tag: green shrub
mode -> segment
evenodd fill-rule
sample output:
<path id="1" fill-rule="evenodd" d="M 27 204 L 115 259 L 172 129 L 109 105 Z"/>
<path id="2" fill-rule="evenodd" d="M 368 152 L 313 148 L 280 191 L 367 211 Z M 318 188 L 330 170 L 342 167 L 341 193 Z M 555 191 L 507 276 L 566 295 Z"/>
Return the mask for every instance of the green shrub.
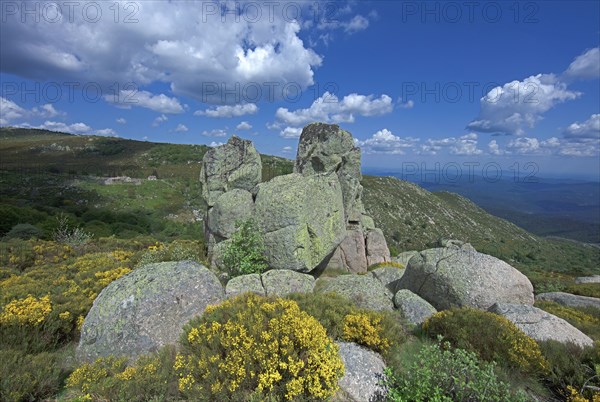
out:
<path id="1" fill-rule="evenodd" d="M 443 311 L 435 314 L 425 321 L 423 329 L 427 335 L 434 339 L 440 336 L 455 347 L 474 352 L 484 361 L 494 361 L 501 365 L 510 369 L 516 369 L 523 373 L 537 375 L 545 373 L 548 368 L 548 364 L 541 353 L 538 344 L 509 320 L 499 315 L 484 311 L 468 308 L 462 308 Z"/>
<path id="2" fill-rule="evenodd" d="M 0 354 L 0 400 L 5 401 L 19 401 L 42 400 L 50 397 L 56 393 L 61 387 L 65 376 L 65 372 L 61 368 L 60 354 L 44 352 L 37 354 L 27 354 L 21 351 L 13 349 L 1 349 Z"/>
<path id="3" fill-rule="evenodd" d="M 148 246 L 145 252 L 137 262 L 136 267 L 154 263 L 169 261 L 175 261 L 190 260 L 205 264 L 206 264 L 206 256 L 203 242 L 199 241 L 185 240 L 176 240 L 168 244 L 157 242 L 152 245 Z"/>
<path id="4" fill-rule="evenodd" d="M 570 293 L 577 295 L 592 297 L 600 298 L 600 283 L 585 283 L 583 284 L 572 284 L 566 288 L 565 292 Z"/>
<path id="5" fill-rule="evenodd" d="M 26 240 L 33 238 L 41 238 L 43 235 L 43 231 L 35 226 L 27 223 L 25 224 L 17 224 L 4 236 L 3 240 L 7 240 L 15 238 Z"/>
<path id="6" fill-rule="evenodd" d="M 494 371 L 495 363 L 488 363 L 479 361 L 475 353 L 460 349 L 451 349 L 448 342 L 440 344 L 426 345 L 419 352 L 415 361 L 408 365 L 402 370 L 386 369 L 385 385 L 389 388 L 389 399 L 398 402 L 414 402 L 429 401 L 450 402 L 473 401 L 502 401 L 511 402 L 528 400 L 522 392 L 511 392 L 509 385 L 499 380 Z"/>
<path id="7" fill-rule="evenodd" d="M 237 230 L 232 236 L 229 243 L 225 248 L 223 252 L 223 264 L 231 276 L 235 276 L 254 273 L 261 273 L 269 267 L 266 262 L 264 241 L 256 223 L 251 218 L 245 221 L 236 223 Z"/>
<path id="8" fill-rule="evenodd" d="M 244 401 L 269 395 L 274 400 L 316 400 L 327 399 L 336 392 L 338 379 L 343 375 L 343 363 L 338 354 L 338 347 L 327 335 L 325 328 L 314 318 L 301 310 L 296 302 L 287 299 L 263 297 L 250 293 L 225 301 L 218 306 L 208 306 L 203 316 L 193 319 L 184 328 L 184 332 L 180 340 L 181 353 L 176 356 L 175 368 L 179 376 L 179 389 L 185 397 L 194 400 L 234 400 Z"/>
<path id="9" fill-rule="evenodd" d="M 600 341 L 600 310 L 592 307 L 572 307 L 564 306 L 554 302 L 548 301 L 537 301 L 535 305 L 551 314 L 555 315 L 565 320 L 595 340 Z"/>
<path id="10" fill-rule="evenodd" d="M 540 347 L 550 366 L 549 374 L 545 377 L 545 381 L 553 392 L 558 396 L 564 397 L 570 394 L 568 387 L 573 387 L 578 390 L 582 389 L 584 385 L 600 387 L 600 372 L 596 372 L 600 369 L 600 344 L 596 343 L 596 348 L 588 348 L 582 349 L 578 345 L 570 344 L 565 344 L 555 341 L 545 341 L 540 343 Z M 592 397 L 591 391 L 584 392 L 584 396 L 588 397 Z"/>
<path id="11" fill-rule="evenodd" d="M 138 358 L 134 365 L 127 365 L 127 358 L 117 358 L 112 356 L 98 359 L 92 363 L 83 365 L 74 370 L 67 380 L 66 384 L 73 399 L 78 398 L 82 400 L 135 401 L 154 401 L 179 399 L 179 394 L 177 390 L 177 379 L 173 367 L 176 353 L 174 347 L 166 347 L 153 354 L 142 356 Z"/>

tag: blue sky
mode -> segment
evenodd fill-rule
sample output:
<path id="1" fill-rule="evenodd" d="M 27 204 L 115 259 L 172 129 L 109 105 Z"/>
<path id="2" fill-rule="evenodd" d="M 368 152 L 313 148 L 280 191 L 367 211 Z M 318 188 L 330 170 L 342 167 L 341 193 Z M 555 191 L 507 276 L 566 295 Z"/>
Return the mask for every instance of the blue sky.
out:
<path id="1" fill-rule="evenodd" d="M 479 171 L 490 165 L 508 175 L 535 167 L 537 176 L 600 176 L 600 1 L 494 1 L 460 2 L 414 1 L 228 2 L 126 1 L 88 2 L 2 1 L 1 6 L 0 64 L 1 94 L 0 125 L 44 128 L 86 135 L 97 134 L 151 141 L 218 145 L 233 134 L 253 140 L 260 152 L 294 158 L 301 127 L 312 121 L 335 122 L 352 133 L 363 152 L 363 169 L 372 170 L 435 169 L 437 164 Z"/>

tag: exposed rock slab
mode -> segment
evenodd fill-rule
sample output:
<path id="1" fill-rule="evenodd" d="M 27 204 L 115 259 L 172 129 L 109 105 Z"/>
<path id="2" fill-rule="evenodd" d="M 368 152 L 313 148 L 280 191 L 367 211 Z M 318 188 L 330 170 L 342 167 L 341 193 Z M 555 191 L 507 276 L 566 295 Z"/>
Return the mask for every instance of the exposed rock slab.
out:
<path id="1" fill-rule="evenodd" d="M 297 174 L 276 177 L 268 182 L 260 184 L 255 204 L 255 218 L 264 235 L 267 259 L 270 267 L 274 269 L 287 269 L 303 272 L 310 272 L 333 253 L 346 234 L 341 190 L 337 176 L 333 174 L 305 176 Z"/>
<path id="2" fill-rule="evenodd" d="M 367 262 L 368 266 L 383 262 L 387 262 L 391 260 L 390 253 L 385 238 L 381 229 L 374 229 L 368 231 L 366 237 L 366 244 Z"/>
<path id="3" fill-rule="evenodd" d="M 262 282 L 267 296 L 285 296 L 291 293 L 312 293 L 315 284 L 315 280 L 312 276 L 289 270 L 271 270 L 262 274 Z"/>
<path id="4" fill-rule="evenodd" d="M 197 263 L 188 261 L 151 264 L 141 267 L 109 284 L 96 299 L 83 324 L 77 353 L 80 360 L 92 361 L 99 357 L 111 355 L 134 358 L 142 354 L 155 351 L 167 344 L 176 344 L 183 326 L 192 318 L 203 313 L 207 305 L 219 303 L 224 297 L 224 290 L 217 277 L 205 267 Z"/>
<path id="5" fill-rule="evenodd" d="M 419 254 L 419 252 L 417 251 L 408 251 L 398 254 L 397 256 L 392 258 L 392 261 L 395 262 L 402 264 L 405 268 L 408 264 L 408 263 L 412 257 Z"/>
<path id="6" fill-rule="evenodd" d="M 592 307 L 600 309 L 600 299 L 592 297 L 581 296 L 563 292 L 550 292 L 536 295 L 536 300 L 550 301 L 555 302 L 562 305 L 572 307 Z"/>
<path id="7" fill-rule="evenodd" d="M 395 293 L 393 300 L 395 306 L 409 323 L 415 325 L 420 325 L 428 318 L 438 311 L 429 303 L 411 291 L 406 289 L 402 289 Z"/>
<path id="8" fill-rule="evenodd" d="M 392 295 L 396 293 L 399 289 L 400 280 L 404 274 L 405 269 L 389 266 L 387 267 L 382 267 L 372 270 L 371 274 L 385 286 L 392 294 Z"/>
<path id="9" fill-rule="evenodd" d="M 540 309 L 529 305 L 524 305 L 504 303 L 497 303 L 490 307 L 489 311 L 503 316 L 510 320 L 530 337 L 537 341 L 554 340 L 563 343 L 574 343 L 582 347 L 593 347 L 593 340 L 563 319 L 559 318 Z"/>
<path id="10" fill-rule="evenodd" d="M 593 276 L 582 277 L 578 277 L 575 279 L 575 283 L 579 284 L 590 283 L 600 283 L 600 275 L 595 275 Z"/>
<path id="11" fill-rule="evenodd" d="M 229 280 L 225 288 L 225 292 L 227 297 L 232 297 L 249 292 L 252 292 L 262 296 L 266 296 L 266 292 L 264 288 L 259 274 L 248 274 L 235 277 Z"/>
<path id="12" fill-rule="evenodd" d="M 391 300 L 391 292 L 378 280 L 371 275 L 352 275 L 343 275 L 333 278 L 320 278 L 315 287 L 315 292 L 334 292 L 351 300 L 356 303 L 359 307 L 378 311 L 389 310 L 393 310 L 393 304 Z"/>
<path id="13" fill-rule="evenodd" d="M 495 303 L 515 303 L 532 305 L 534 301 L 533 287 L 527 277 L 505 262 L 494 257 L 464 248 L 435 248 L 426 250 L 411 258 L 404 274 L 400 281 L 400 288 L 408 289 L 420 296 L 439 310 L 467 306 L 486 310 Z"/>
<path id="14" fill-rule="evenodd" d="M 344 239 L 335 251 L 328 264 L 327 268 L 344 272 L 355 273 L 367 272 L 368 265 L 367 262 L 365 239 L 362 230 L 349 230 Z"/>
<path id="15" fill-rule="evenodd" d="M 355 402 L 370 402 L 375 400 L 379 400 L 387 394 L 385 387 L 380 384 L 384 377 L 385 363 L 380 355 L 372 351 L 362 347 L 354 343 L 338 342 L 340 356 L 344 364 L 345 369 L 345 373 L 338 383 L 344 397 L 334 399 Z"/>
<path id="16" fill-rule="evenodd" d="M 236 230 L 236 223 L 245 221 L 251 217 L 254 209 L 254 204 L 252 195 L 249 191 L 240 189 L 233 189 L 223 194 L 216 199 L 214 206 L 208 213 L 208 226 L 212 234 L 226 239 L 231 237 Z"/>

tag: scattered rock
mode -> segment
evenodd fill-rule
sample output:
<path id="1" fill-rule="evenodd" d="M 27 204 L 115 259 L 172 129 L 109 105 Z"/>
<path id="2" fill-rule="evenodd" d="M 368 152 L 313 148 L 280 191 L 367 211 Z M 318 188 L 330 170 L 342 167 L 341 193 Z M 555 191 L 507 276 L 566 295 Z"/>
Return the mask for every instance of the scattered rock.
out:
<path id="1" fill-rule="evenodd" d="M 336 400 L 359 402 L 370 402 L 376 400 L 382 400 L 387 393 L 386 389 L 381 383 L 384 377 L 385 363 L 380 355 L 353 343 L 338 342 L 340 356 L 344 364 L 345 370 L 345 374 L 338 382 L 341 392 L 344 396 Z"/>
<path id="2" fill-rule="evenodd" d="M 590 283 L 600 283 L 600 275 L 593 275 L 595 276 L 582 277 L 578 277 L 575 279 L 575 283 L 579 284 Z"/>
<path id="3" fill-rule="evenodd" d="M 483 309 L 487 309 L 495 303 L 507 302 L 532 305 L 534 301 L 533 292 L 533 287 L 527 277 L 505 262 L 492 256 L 461 248 L 436 248 L 426 250 L 411 258 L 399 285 L 401 288 L 408 289 L 425 299 L 439 310 L 465 306 Z"/>
<path id="4" fill-rule="evenodd" d="M 566 321 L 535 307 L 528 305 L 524 305 L 504 303 L 497 303 L 489 308 L 489 311 L 503 316 L 510 320 L 530 337 L 537 341 L 554 340 L 563 343 L 571 342 L 583 347 L 593 347 L 594 343 L 592 339 L 587 336 Z"/>
<path id="5" fill-rule="evenodd" d="M 261 181 L 262 175 L 262 165 L 260 156 L 251 141 L 232 136 L 225 145 L 213 148 L 206 152 L 203 159 L 201 168 L 200 179 L 202 186 L 202 195 L 210 208 L 214 206 L 216 201 L 223 193 L 236 188 L 242 189 L 250 191 Z"/>
<path id="6" fill-rule="evenodd" d="M 343 275 L 333 278 L 321 278 L 316 282 L 315 291 L 323 293 L 330 292 L 334 292 L 351 300 L 359 307 L 378 311 L 389 310 L 393 310 L 393 304 L 391 300 L 391 292 L 378 280 L 371 275 Z"/>
<path id="7" fill-rule="evenodd" d="M 395 306 L 401 313 L 404 318 L 411 324 L 416 325 L 420 325 L 428 318 L 438 311 L 429 303 L 411 291 L 406 289 L 400 289 L 394 296 L 393 301 Z"/>
<path id="8" fill-rule="evenodd" d="M 179 337 L 183 326 L 192 318 L 203 313 L 207 305 L 219 303 L 224 297 L 224 290 L 217 277 L 205 267 L 197 263 L 188 261 L 151 264 L 143 266 L 109 284 L 96 299 L 82 326 L 81 336 L 77 352 L 78 358 L 83 361 L 92 361 L 99 357 L 111 355 L 134 358 L 141 354 L 155 351 L 167 344 L 175 344 Z"/>
<path id="9" fill-rule="evenodd" d="M 240 222 L 245 221 L 251 217 L 254 207 L 252 195 L 249 191 L 240 189 L 234 189 L 223 194 L 216 199 L 214 207 L 209 210 L 208 215 L 208 225 L 210 232 L 214 235 L 227 239 L 231 237 L 236 230 L 236 222 Z"/>
<path id="10" fill-rule="evenodd" d="M 264 235 L 267 259 L 270 267 L 274 269 L 289 269 L 302 272 L 308 272 L 319 266 L 325 259 L 331 255 L 344 238 L 346 234 L 341 190 L 336 174 L 304 176 L 296 173 L 277 177 L 268 182 L 260 184 L 255 204 L 255 218 Z"/>
<path id="11" fill-rule="evenodd" d="M 327 268 L 344 272 L 355 273 L 362 273 L 367 272 L 368 265 L 367 260 L 364 233 L 360 230 L 348 230 L 345 238 L 338 247 L 329 261 Z"/>
<path id="12" fill-rule="evenodd" d="M 402 264 L 405 268 L 407 266 L 410 259 L 414 256 L 419 254 L 419 252 L 417 251 L 409 251 L 401 253 L 397 256 L 392 258 L 392 261 L 395 262 Z"/>
<path id="13" fill-rule="evenodd" d="M 404 274 L 405 270 L 400 268 L 390 266 L 388 267 L 382 267 L 372 270 L 371 274 L 385 286 L 393 295 L 399 290 L 399 286 L 400 280 Z"/>
<path id="14" fill-rule="evenodd" d="M 248 274 L 239 276 L 233 278 L 228 281 L 225 289 L 225 293 L 228 298 L 232 297 L 249 292 L 252 292 L 264 296 L 267 294 L 264 288 L 259 274 Z"/>
<path id="15" fill-rule="evenodd" d="M 391 260 L 390 253 L 385 238 L 381 229 L 375 229 L 367 231 L 366 242 L 367 262 L 368 266 L 383 262 L 387 262 Z"/>
<path id="16" fill-rule="evenodd" d="M 550 301 L 555 302 L 562 305 L 572 307 L 592 307 L 600 309 L 600 299 L 592 297 L 580 296 L 562 292 L 550 292 L 536 295 L 536 300 Z"/>
<path id="17" fill-rule="evenodd" d="M 271 270 L 262 274 L 262 282 L 267 296 L 285 296 L 291 293 L 312 293 L 315 284 L 315 280 L 312 276 L 288 270 Z"/>

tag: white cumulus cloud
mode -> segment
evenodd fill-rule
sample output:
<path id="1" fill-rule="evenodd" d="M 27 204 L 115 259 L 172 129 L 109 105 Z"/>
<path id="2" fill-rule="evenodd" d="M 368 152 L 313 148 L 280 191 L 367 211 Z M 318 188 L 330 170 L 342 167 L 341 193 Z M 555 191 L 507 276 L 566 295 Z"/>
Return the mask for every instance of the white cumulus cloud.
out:
<path id="1" fill-rule="evenodd" d="M 174 131 L 177 132 L 187 132 L 189 131 L 188 127 L 183 124 L 178 124 Z"/>
<path id="2" fill-rule="evenodd" d="M 285 127 L 284 129 L 280 131 L 280 135 L 282 138 L 291 139 L 296 139 L 300 137 L 302 130 L 302 128 L 289 127 Z"/>
<path id="3" fill-rule="evenodd" d="M 223 137 L 227 136 L 227 134 L 225 130 L 221 129 L 214 129 L 209 131 L 207 130 L 203 131 L 202 134 L 203 135 L 209 137 Z"/>
<path id="4" fill-rule="evenodd" d="M 245 121 L 241 121 L 236 127 L 236 130 L 240 131 L 244 130 L 248 130 L 252 129 L 252 125 L 249 123 Z"/>
<path id="5" fill-rule="evenodd" d="M 229 105 L 225 105 L 210 109 L 203 110 L 199 110 L 193 113 L 196 116 L 204 116 L 216 118 L 224 118 L 239 117 L 245 115 L 253 114 L 257 113 L 259 109 L 257 105 L 253 103 L 246 103 L 248 104 Z"/>
<path id="6" fill-rule="evenodd" d="M 583 138 L 600 139 L 600 114 L 593 114 L 589 119 L 582 123 L 577 122 L 573 123 L 566 128 L 564 132 L 565 137 L 570 138 Z"/>
<path id="7" fill-rule="evenodd" d="M 589 50 L 577 57 L 575 59 L 569 66 L 565 73 L 566 76 L 577 78 L 600 78 L 600 48 L 596 47 Z"/>
<path id="8" fill-rule="evenodd" d="M 169 114 L 178 114 L 184 112 L 184 108 L 176 97 L 169 97 L 164 94 L 155 95 L 147 91 L 127 90 L 121 90 L 118 96 L 111 94 L 104 95 L 104 99 L 108 102 L 114 104 L 120 108 L 129 109 L 133 106 L 146 108 L 160 113 Z"/>
<path id="9" fill-rule="evenodd" d="M 152 124 L 153 127 L 157 127 L 164 122 L 168 120 L 168 118 L 166 115 L 162 114 L 156 118 L 155 119 Z"/>
<path id="10" fill-rule="evenodd" d="M 356 145 L 360 146 L 363 152 L 370 154 L 405 154 L 407 150 L 415 147 L 419 141 L 419 139 L 410 137 L 402 138 L 395 135 L 388 129 L 385 128 L 378 131 L 369 138 L 363 141 L 356 139 L 355 141 Z"/>

